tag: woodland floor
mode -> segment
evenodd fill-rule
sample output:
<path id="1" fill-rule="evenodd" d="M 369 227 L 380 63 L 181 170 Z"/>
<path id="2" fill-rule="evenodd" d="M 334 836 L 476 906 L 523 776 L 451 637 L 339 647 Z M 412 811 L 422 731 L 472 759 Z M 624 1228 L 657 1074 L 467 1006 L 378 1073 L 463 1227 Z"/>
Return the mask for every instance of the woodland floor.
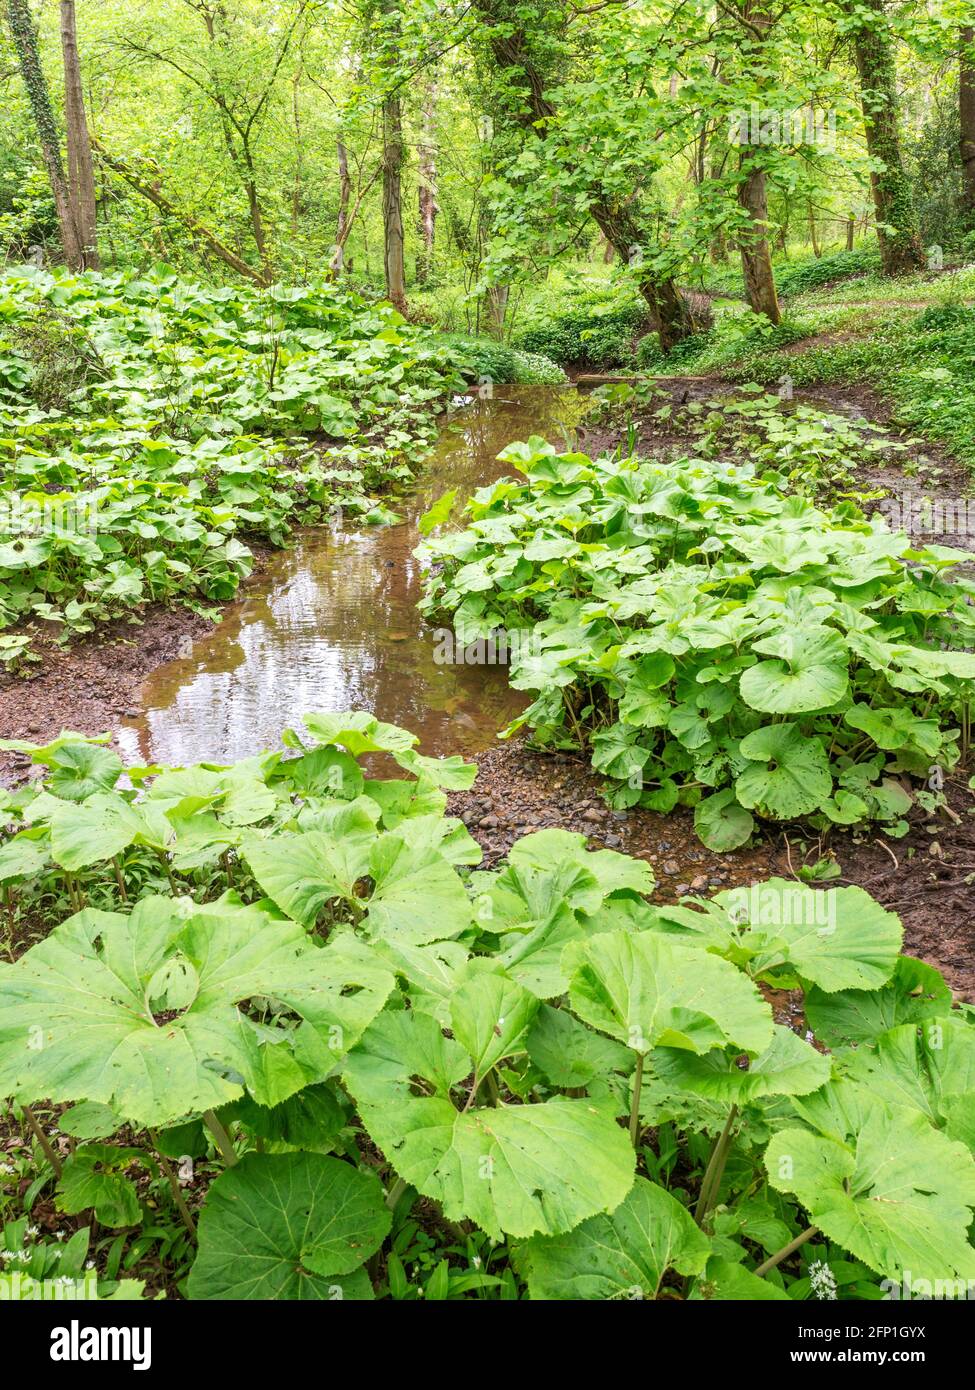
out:
<path id="1" fill-rule="evenodd" d="M 690 895 L 704 895 L 776 874 L 792 877 L 806 858 L 815 860 L 824 846 L 795 832 L 759 838 L 750 848 L 722 855 L 706 850 L 697 839 L 690 813 L 679 810 L 666 817 L 643 811 L 611 812 L 600 797 L 600 779 L 583 759 L 531 752 L 521 741 L 494 746 L 478 758 L 479 776 L 472 791 L 451 795 L 450 813 L 461 816 L 485 851 L 485 868 L 500 859 L 515 839 L 533 829 L 556 826 L 585 833 L 593 847 L 609 847 L 648 860 L 657 878 L 656 901 L 671 902 Z M 898 841 L 865 833 L 834 833 L 829 844 L 842 874 L 829 885 L 858 884 L 901 917 L 905 928 L 905 951 L 938 966 L 959 998 L 975 1003 L 975 797 L 961 775 L 945 784 L 952 813 L 929 817 L 917 807 L 911 814 L 909 834 Z M 117 621 L 66 650 L 48 644 L 40 664 L 25 678 L 0 677 L 0 733 L 42 743 L 66 727 L 89 735 L 114 728 L 137 705 L 141 680 L 208 628 L 207 621 L 184 610 L 150 607 L 139 626 Z M 971 474 L 938 446 L 913 440 L 905 451 L 874 460 L 857 482 L 864 488 L 920 489 L 936 469 L 938 491 L 957 498 L 971 492 Z M 818 387 L 795 397 L 843 413 L 859 412 L 884 427 L 890 423 L 889 409 L 868 389 Z M 681 438 L 646 416 L 638 420 L 638 451 L 661 455 L 680 450 Z M 719 380 L 675 378 L 660 383 L 676 404 L 712 398 L 723 386 Z M 619 444 L 622 431 L 607 424 L 581 427 L 578 446 L 590 453 Z M 27 761 L 17 755 L 0 754 L 0 780 L 14 782 L 25 775 Z M 975 550 L 975 537 L 930 538 Z M 929 470 L 918 478 L 913 471 L 919 462 Z M 788 1013 L 794 1006 L 785 998 L 781 1007 Z"/>

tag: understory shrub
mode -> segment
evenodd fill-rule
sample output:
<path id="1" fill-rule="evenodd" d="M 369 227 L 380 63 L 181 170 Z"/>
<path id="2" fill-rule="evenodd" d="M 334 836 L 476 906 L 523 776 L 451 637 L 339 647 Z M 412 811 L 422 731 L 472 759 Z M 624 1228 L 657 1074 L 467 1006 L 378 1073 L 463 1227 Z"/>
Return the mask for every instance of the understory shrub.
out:
<path id="1" fill-rule="evenodd" d="M 556 385 L 566 382 L 566 376 L 559 364 L 541 353 L 527 352 L 490 338 L 468 338 L 453 336 L 447 340 L 457 357 L 467 378 L 497 384 Z"/>

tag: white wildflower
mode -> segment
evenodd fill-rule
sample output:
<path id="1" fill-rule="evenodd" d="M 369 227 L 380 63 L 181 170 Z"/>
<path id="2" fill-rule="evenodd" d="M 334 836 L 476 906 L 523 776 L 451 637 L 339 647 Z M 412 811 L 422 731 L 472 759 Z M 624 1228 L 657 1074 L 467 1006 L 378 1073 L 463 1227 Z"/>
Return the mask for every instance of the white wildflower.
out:
<path id="1" fill-rule="evenodd" d="M 809 1267 L 809 1275 L 812 1292 L 818 1300 L 835 1300 L 837 1296 L 837 1287 L 835 1277 L 831 1269 L 825 1261 L 818 1260 L 812 1262 Z"/>

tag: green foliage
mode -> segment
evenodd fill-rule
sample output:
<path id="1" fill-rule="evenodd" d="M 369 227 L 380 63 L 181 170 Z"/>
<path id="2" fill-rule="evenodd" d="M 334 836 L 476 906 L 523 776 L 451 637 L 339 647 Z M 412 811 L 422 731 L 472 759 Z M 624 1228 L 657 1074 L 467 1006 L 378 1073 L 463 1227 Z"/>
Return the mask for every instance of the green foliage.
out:
<path id="1" fill-rule="evenodd" d="M 685 458 L 670 464 L 564 454 L 537 438 L 510 447 L 503 457 L 527 476 L 524 483 L 501 482 L 473 496 L 467 530 L 426 541 L 420 552 L 429 565 L 424 611 L 450 615 L 461 641 L 472 641 L 497 629 L 532 631 L 511 666 L 511 683 L 534 697 L 510 731 L 528 724 L 540 745 L 585 749 L 607 779 L 610 804 L 669 811 L 678 799 L 695 806 L 697 830 L 705 842 L 722 851 L 747 841 L 758 821 L 810 819 L 818 829 L 876 819 L 901 831 L 911 800 L 901 782 L 959 761 L 959 727 L 975 671 L 970 580 L 947 575 L 968 553 L 931 546 L 918 550 L 876 516 L 870 522 L 850 502 L 828 512 L 783 489 L 782 474 Z M 769 436 L 765 446 L 780 465 L 788 460 L 790 445 Z M 793 444 L 808 426 L 800 415 L 793 428 Z"/>
<path id="2" fill-rule="evenodd" d="M 372 307 L 330 284 L 263 291 L 203 288 L 158 267 L 146 278 L 9 273 L 0 282 L 0 417 L 3 423 L 0 528 L 0 628 L 39 619 L 58 624 L 63 635 L 89 631 L 100 621 L 152 601 L 178 599 L 194 606 L 230 599 L 253 564 L 243 535 L 282 545 L 296 521 L 321 521 L 339 507 L 370 520 L 372 486 L 410 478 L 434 433 L 433 414 L 443 393 L 462 383 L 452 351 L 384 305 Z M 4 659 L 22 660 L 21 648 Z"/>
<path id="3" fill-rule="evenodd" d="M 790 297 L 856 276 L 872 273 L 879 269 L 880 261 L 879 253 L 874 246 L 866 246 L 825 254 L 819 257 L 808 256 L 797 262 L 778 263 L 775 270 L 775 281 L 780 294 L 784 297 Z"/>
<path id="4" fill-rule="evenodd" d="M 148 1251 L 157 1290 L 193 1262 L 181 1291 L 192 1299 L 628 1298 L 809 1298 L 825 1279 L 847 1298 L 881 1297 L 884 1279 L 975 1279 L 968 1229 L 975 1203 L 971 1115 L 973 1027 L 935 970 L 900 956 L 901 923 L 855 887 L 823 892 L 779 879 L 655 909 L 650 867 L 558 829 L 529 833 L 488 873 L 460 822 L 445 817 L 442 787 L 469 781 L 456 760 L 418 759 L 411 735 L 364 714 L 308 715 L 309 744 L 288 732 L 284 750 L 230 766 L 130 770 L 136 791 L 116 789 L 120 770 L 100 744 L 69 734 L 31 752 L 49 776 L 14 796 L 7 812 L 25 825 L 4 848 L 46 843 L 54 865 L 4 862 L 8 901 L 64 867 L 59 817 L 99 824 L 109 801 L 137 831 L 128 851 L 97 837 L 67 876 L 72 892 L 111 907 L 76 910 L 0 974 L 0 1087 L 19 1105 L 76 1102 L 59 1123 L 80 1141 L 56 1174 L 41 1155 L 32 1190 L 54 1183 L 57 1210 L 110 1229 L 96 1249 L 99 1296 L 138 1297 L 140 1282 L 117 1283 L 120 1260 L 135 1274 Z M 0 1276 L 56 1277 L 78 1278 L 93 1228 L 83 1225 L 64 1247 L 29 1246 L 26 1221 L 5 1225 Z M 831 1042 L 831 1055 L 776 1023 L 762 989 L 803 989 L 810 1026 Z M 168 892 L 140 873 L 139 843 L 166 858 Z M 378 781 L 359 765 L 382 752 L 416 776 Z M 450 880 L 467 909 L 443 910 L 435 883 Z M 167 1159 L 196 1164 L 191 1183 L 180 1188 Z M 800 1254 L 780 1258 L 810 1224 L 818 1229 Z"/>
<path id="5" fill-rule="evenodd" d="M 525 351 L 489 338 L 468 338 L 460 336 L 449 336 L 446 341 L 456 353 L 456 358 L 467 378 L 495 384 L 555 385 L 565 382 L 565 374 L 557 362 L 539 352 Z"/>
<path id="6" fill-rule="evenodd" d="M 583 304 L 535 324 L 522 333 L 517 340 L 518 346 L 532 352 L 542 352 L 564 365 L 598 369 L 627 366 L 633 361 L 633 341 L 650 330 L 647 309 L 636 301 L 626 302 L 619 306 L 597 300 L 591 305 Z"/>
<path id="7" fill-rule="evenodd" d="M 895 421 L 946 443 L 965 460 L 975 459 L 975 395 L 971 387 L 975 368 L 975 314 L 956 294 L 948 294 L 919 313 L 905 313 L 894 306 L 885 313 L 882 299 L 877 302 L 882 316 L 869 324 L 869 332 L 827 345 L 813 344 L 802 353 L 749 355 L 744 362 L 724 368 L 731 380 L 774 382 L 787 372 L 796 387 L 812 387 L 821 382 L 832 383 L 868 384 L 886 394 L 893 401 Z"/>

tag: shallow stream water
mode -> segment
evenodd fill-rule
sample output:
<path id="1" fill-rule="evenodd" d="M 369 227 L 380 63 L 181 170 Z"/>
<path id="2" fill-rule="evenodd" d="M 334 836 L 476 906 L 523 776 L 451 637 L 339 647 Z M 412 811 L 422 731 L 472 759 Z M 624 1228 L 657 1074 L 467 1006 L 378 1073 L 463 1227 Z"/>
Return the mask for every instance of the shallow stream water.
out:
<path id="1" fill-rule="evenodd" d="M 438 442 L 409 496 L 389 501 L 403 521 L 391 527 L 359 526 L 353 519 L 339 526 L 300 530 L 293 548 L 275 554 L 213 629 L 193 643 L 188 653 L 157 668 L 142 685 L 140 713 L 121 727 L 117 738 L 127 762 L 178 765 L 201 761 L 228 762 L 277 746 L 284 728 L 301 729 L 301 715 L 318 710 L 364 709 L 420 735 L 419 751 L 433 755 L 482 752 L 524 704 L 524 697 L 508 687 L 504 667 L 438 663 L 436 635 L 415 609 L 421 586 L 420 564 L 411 552 L 419 542 L 418 519 L 442 493 L 457 487 L 459 504 L 477 488 L 516 470 L 497 461 L 497 454 L 511 441 L 541 434 L 558 444 L 568 441 L 586 406 L 574 388 L 496 387 L 494 397 L 462 403 L 446 417 Z"/>

